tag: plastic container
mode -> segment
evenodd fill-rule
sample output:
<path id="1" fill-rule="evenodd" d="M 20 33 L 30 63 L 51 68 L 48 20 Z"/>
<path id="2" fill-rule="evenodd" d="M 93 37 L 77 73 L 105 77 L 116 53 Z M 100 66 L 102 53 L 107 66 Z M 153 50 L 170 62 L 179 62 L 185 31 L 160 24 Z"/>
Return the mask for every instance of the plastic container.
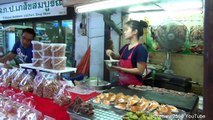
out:
<path id="1" fill-rule="evenodd" d="M 41 58 L 32 58 L 32 65 L 36 67 L 40 67 L 42 64 L 43 59 Z"/>
<path id="2" fill-rule="evenodd" d="M 33 56 L 33 58 L 42 58 L 42 51 L 40 50 L 32 50 Z"/>
<path id="3" fill-rule="evenodd" d="M 22 103 L 22 102 L 26 97 L 24 93 L 22 92 L 18 93 L 17 93 L 12 96 L 12 100 L 16 101 L 17 102 Z"/>
<path id="4" fill-rule="evenodd" d="M 66 44 L 56 43 L 57 44 L 52 44 L 52 48 L 51 49 L 53 57 L 64 57 L 65 56 L 66 48 Z"/>
<path id="5" fill-rule="evenodd" d="M 42 60 L 43 58 L 42 67 L 48 69 L 52 69 L 53 68 L 52 65 L 52 57 L 48 57 L 44 56 L 43 55 Z"/>
<path id="6" fill-rule="evenodd" d="M 33 46 L 33 50 L 42 50 L 42 45 L 43 43 L 37 41 L 33 41 L 31 42 Z"/>
<path id="7" fill-rule="evenodd" d="M 66 67 L 66 63 L 67 57 L 52 57 L 52 61 L 53 69 L 56 70 L 64 70 Z"/>
<path id="8" fill-rule="evenodd" d="M 51 52 L 52 45 L 50 44 L 44 43 L 42 46 L 42 50 L 43 54 L 41 55 L 46 56 L 52 56 L 52 50 Z"/>

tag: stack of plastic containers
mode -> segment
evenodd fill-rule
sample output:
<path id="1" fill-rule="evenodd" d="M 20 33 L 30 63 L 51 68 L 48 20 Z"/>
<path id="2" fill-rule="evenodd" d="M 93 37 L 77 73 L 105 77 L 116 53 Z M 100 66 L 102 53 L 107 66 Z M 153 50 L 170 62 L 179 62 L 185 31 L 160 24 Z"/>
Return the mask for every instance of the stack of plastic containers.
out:
<path id="1" fill-rule="evenodd" d="M 66 45 L 67 44 L 52 44 L 52 50 L 51 48 L 52 52 L 52 61 L 53 69 L 56 70 L 64 70 L 66 66 L 66 63 L 67 57 L 65 57 Z"/>
<path id="2" fill-rule="evenodd" d="M 33 49 L 32 53 L 33 51 L 33 55 L 32 62 L 33 66 L 40 67 L 42 63 L 42 45 L 43 43 L 36 41 L 32 41 Z"/>
<path id="3" fill-rule="evenodd" d="M 38 42 L 36 41 L 34 41 L 32 42 L 33 46 L 33 60 L 32 58 L 33 64 L 34 66 L 38 67 L 42 66 L 44 68 L 49 69 L 60 70 L 64 70 L 66 66 L 66 63 L 67 57 L 65 57 L 66 48 L 66 44 L 59 43 L 55 43 L 51 44 Z"/>

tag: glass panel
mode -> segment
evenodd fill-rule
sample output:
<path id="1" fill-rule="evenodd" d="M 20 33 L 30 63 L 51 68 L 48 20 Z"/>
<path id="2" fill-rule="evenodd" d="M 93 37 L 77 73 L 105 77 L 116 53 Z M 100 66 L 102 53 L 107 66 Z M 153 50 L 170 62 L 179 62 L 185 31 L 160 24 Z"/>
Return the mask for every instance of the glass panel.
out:
<path id="1" fill-rule="evenodd" d="M 36 40 L 38 40 L 42 42 L 47 42 L 56 43 L 60 41 L 59 38 L 59 28 L 58 21 L 45 21 L 41 22 L 37 22 L 36 25 Z"/>
<path id="2" fill-rule="evenodd" d="M 65 42 L 67 45 L 66 52 L 67 62 L 67 66 L 72 66 L 74 60 L 73 55 L 74 51 L 73 50 L 73 46 L 74 42 L 73 37 L 73 21 L 71 20 L 63 20 L 62 23 L 62 37 L 65 41 Z"/>

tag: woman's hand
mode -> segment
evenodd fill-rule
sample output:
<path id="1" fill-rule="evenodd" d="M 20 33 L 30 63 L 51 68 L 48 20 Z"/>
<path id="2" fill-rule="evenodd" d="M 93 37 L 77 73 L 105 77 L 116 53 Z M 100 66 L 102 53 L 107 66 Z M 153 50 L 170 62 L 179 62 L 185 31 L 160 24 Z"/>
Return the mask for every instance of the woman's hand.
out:
<path id="1" fill-rule="evenodd" d="M 110 57 L 111 56 L 115 53 L 111 50 L 109 49 L 106 50 L 106 55 Z"/>

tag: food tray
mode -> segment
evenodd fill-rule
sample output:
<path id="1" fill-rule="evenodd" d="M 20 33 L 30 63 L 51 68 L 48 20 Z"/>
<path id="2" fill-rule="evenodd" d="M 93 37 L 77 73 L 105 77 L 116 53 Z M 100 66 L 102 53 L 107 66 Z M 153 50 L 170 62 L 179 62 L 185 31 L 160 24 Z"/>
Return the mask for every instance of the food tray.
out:
<path id="1" fill-rule="evenodd" d="M 118 116 L 122 116 L 121 118 L 122 120 L 122 118 L 126 113 L 127 112 L 131 112 L 127 110 L 122 110 L 114 107 L 114 105 L 110 104 L 109 106 L 102 104 L 98 104 L 93 102 L 93 101 L 96 97 L 92 99 L 91 99 L 88 101 L 87 102 L 91 103 L 94 107 L 96 110 L 97 108 L 104 111 L 104 112 L 108 112 L 106 111 L 112 112 Z M 160 115 L 159 117 L 163 118 L 161 119 L 164 120 L 172 120 L 176 119 L 180 120 L 184 120 L 184 115 L 185 117 L 186 113 L 184 110 L 178 109 L 179 112 L 178 113 L 174 113 L 171 115 Z M 149 114 L 148 112 L 145 113 Z M 104 116 L 106 116 L 105 114 Z"/>
<path id="2" fill-rule="evenodd" d="M 94 107 L 96 108 L 93 110 L 94 114 L 93 116 L 88 116 L 78 113 L 76 113 L 68 109 L 68 114 L 70 114 L 70 117 L 74 120 L 122 120 L 122 118 L 124 114 L 120 115 L 121 114 L 118 114 L 110 109 L 106 109 L 100 108 L 95 105 Z"/>

